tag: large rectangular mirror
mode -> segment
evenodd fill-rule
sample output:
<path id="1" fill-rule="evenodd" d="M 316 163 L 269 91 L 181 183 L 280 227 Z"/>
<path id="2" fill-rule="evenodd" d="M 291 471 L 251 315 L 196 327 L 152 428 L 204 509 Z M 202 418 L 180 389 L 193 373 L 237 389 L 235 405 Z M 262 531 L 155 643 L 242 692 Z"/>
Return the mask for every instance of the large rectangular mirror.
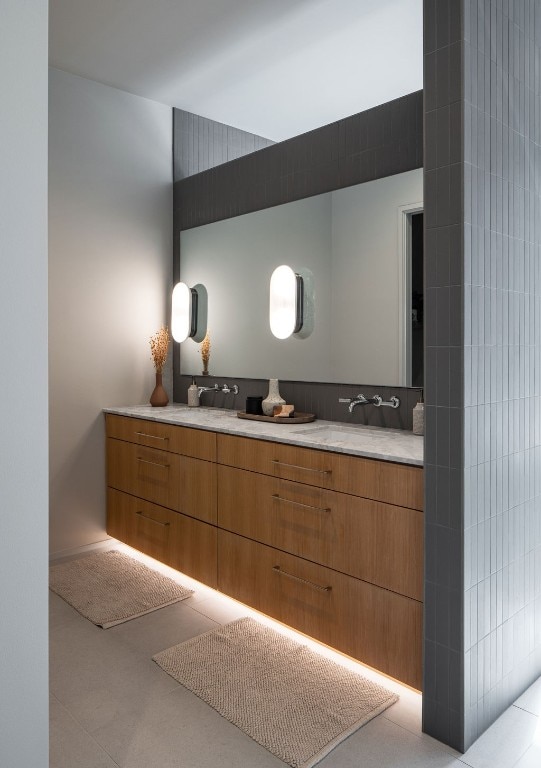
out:
<path id="1" fill-rule="evenodd" d="M 422 227 L 413 221 L 423 208 L 423 170 L 419 169 L 183 231 L 180 242 L 180 276 L 188 285 L 203 284 L 208 292 L 208 323 L 211 344 L 210 373 L 216 376 L 388 385 L 415 386 L 422 384 L 422 357 L 419 358 L 417 340 L 422 338 Z M 275 267 L 286 263 L 295 270 L 310 269 L 314 279 L 314 329 L 309 337 L 278 340 L 270 332 L 268 315 L 270 278 Z M 189 339 L 181 346 L 181 374 L 196 375 L 202 373 L 199 345 Z"/>

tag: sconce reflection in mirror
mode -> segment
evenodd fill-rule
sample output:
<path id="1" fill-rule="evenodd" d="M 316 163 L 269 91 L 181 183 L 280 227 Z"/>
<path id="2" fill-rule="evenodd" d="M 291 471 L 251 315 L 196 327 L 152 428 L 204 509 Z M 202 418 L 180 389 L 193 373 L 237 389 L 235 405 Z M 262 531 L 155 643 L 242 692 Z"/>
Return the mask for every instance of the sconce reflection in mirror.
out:
<path id="1" fill-rule="evenodd" d="M 208 294 L 204 285 L 198 284 L 191 288 L 182 281 L 175 285 L 172 295 L 171 332 L 174 340 L 180 343 L 191 337 L 195 342 L 201 342 L 205 337 L 207 326 Z"/>
<path id="2" fill-rule="evenodd" d="M 277 339 L 286 339 L 294 334 L 304 338 L 311 333 L 313 326 L 313 282 L 312 273 L 308 270 L 300 270 L 296 273 L 290 266 L 282 265 L 275 269 L 271 277 L 270 286 L 269 318 L 271 331 Z"/>

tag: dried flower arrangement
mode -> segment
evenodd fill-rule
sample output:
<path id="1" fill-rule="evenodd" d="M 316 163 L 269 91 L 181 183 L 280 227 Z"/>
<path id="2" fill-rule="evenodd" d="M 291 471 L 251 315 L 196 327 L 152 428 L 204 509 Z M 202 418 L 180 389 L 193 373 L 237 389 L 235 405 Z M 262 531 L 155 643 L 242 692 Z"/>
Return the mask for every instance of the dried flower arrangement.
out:
<path id="1" fill-rule="evenodd" d="M 162 373 L 167 358 L 170 339 L 169 329 L 166 326 L 162 326 L 159 331 L 150 338 L 149 342 L 151 349 L 151 356 L 157 373 Z"/>
<path id="2" fill-rule="evenodd" d="M 209 375 L 208 366 L 210 358 L 210 347 L 211 349 L 209 331 L 207 330 L 206 334 L 201 344 L 200 349 L 203 365 L 203 375 Z"/>

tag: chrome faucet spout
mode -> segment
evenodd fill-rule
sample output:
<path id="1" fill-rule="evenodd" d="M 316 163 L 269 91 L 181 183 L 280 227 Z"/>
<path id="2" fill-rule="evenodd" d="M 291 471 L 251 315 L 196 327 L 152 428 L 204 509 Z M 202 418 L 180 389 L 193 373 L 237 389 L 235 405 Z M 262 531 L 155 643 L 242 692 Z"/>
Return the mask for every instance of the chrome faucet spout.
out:
<path id="1" fill-rule="evenodd" d="M 361 393 L 353 399 L 347 398 L 339 398 L 339 402 L 342 403 L 348 404 L 348 409 L 351 414 L 358 405 L 363 405 L 373 404 L 377 406 L 381 403 L 381 398 L 377 395 L 370 398 L 367 398 Z"/>
<path id="2" fill-rule="evenodd" d="M 200 397 L 204 392 L 212 391 L 213 392 L 221 392 L 225 394 L 233 393 L 235 395 L 239 394 L 239 389 L 238 385 L 234 384 L 231 387 L 227 384 L 220 385 L 216 382 L 213 387 L 198 386 L 198 391 Z"/>
<path id="3" fill-rule="evenodd" d="M 218 384 L 216 383 L 213 387 L 209 387 L 201 386 L 198 387 L 198 392 L 200 398 L 201 396 L 204 392 L 213 391 L 213 392 L 218 391 Z"/>
<path id="4" fill-rule="evenodd" d="M 348 409 L 351 414 L 355 408 L 360 405 L 364 405 L 373 404 L 377 405 L 380 398 L 376 396 L 370 398 L 366 398 L 363 394 L 359 394 L 356 398 L 351 401 Z"/>
<path id="5" fill-rule="evenodd" d="M 358 405 L 365 405 L 372 404 L 376 407 L 387 406 L 392 407 L 394 410 L 400 406 L 400 399 L 396 396 L 391 397 L 389 401 L 384 401 L 381 396 L 375 394 L 372 398 L 367 398 L 361 393 L 353 399 L 349 398 L 339 398 L 338 402 L 341 403 L 348 404 L 348 409 L 351 414 Z"/>

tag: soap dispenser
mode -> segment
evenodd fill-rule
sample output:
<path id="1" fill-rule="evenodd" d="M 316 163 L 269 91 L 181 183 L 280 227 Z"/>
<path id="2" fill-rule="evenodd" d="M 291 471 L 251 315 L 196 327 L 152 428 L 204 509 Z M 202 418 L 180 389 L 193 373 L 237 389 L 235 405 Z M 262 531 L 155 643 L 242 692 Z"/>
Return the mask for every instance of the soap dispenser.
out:
<path id="1" fill-rule="evenodd" d="M 192 382 L 187 391 L 187 402 L 189 407 L 199 406 L 200 404 L 199 392 L 194 377 L 192 377 Z"/>
<path id="2" fill-rule="evenodd" d="M 424 435 L 424 405 L 423 392 L 421 389 L 419 400 L 415 406 L 413 410 L 413 434 L 418 435 Z"/>

